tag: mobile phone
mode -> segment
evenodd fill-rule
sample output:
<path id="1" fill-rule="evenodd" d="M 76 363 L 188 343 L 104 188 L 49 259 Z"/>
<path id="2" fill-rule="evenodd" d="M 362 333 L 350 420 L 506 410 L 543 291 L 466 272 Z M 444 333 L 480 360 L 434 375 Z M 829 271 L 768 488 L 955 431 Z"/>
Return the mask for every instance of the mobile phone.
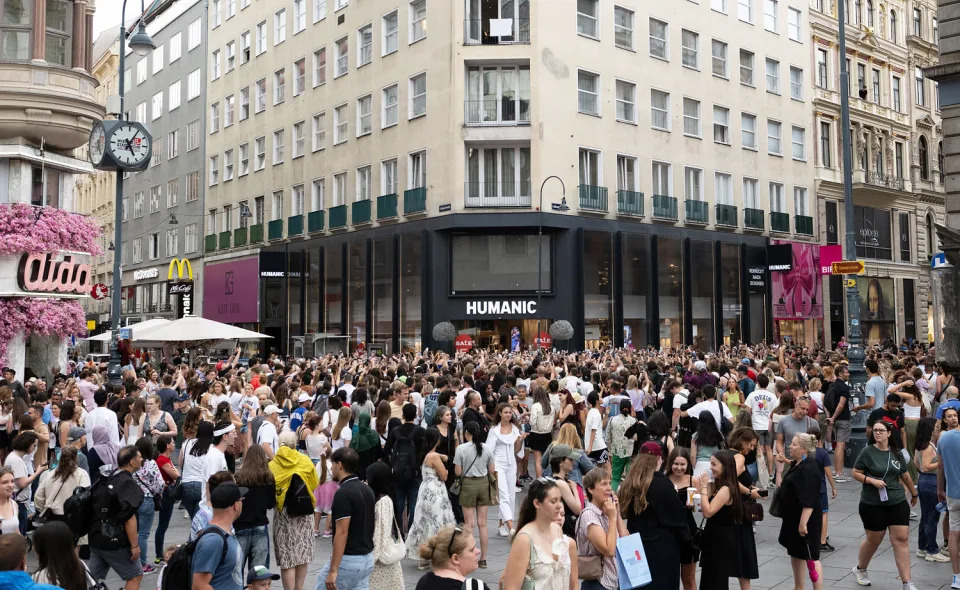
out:
<path id="1" fill-rule="evenodd" d="M 886 487 L 883 487 L 878 490 L 881 502 L 887 502 L 888 500 L 888 493 Z"/>
<path id="2" fill-rule="evenodd" d="M 758 490 L 758 495 L 762 498 L 767 498 L 769 494 L 769 490 L 767 489 L 762 489 Z"/>

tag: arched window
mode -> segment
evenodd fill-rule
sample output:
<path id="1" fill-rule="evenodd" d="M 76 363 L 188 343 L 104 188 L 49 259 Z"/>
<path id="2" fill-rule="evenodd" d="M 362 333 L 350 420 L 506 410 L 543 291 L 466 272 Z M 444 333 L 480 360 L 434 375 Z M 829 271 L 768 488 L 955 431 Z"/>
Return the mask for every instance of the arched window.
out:
<path id="1" fill-rule="evenodd" d="M 936 235 L 934 225 L 934 220 L 932 215 L 928 214 L 926 218 L 926 227 L 927 247 L 926 247 L 928 258 L 931 258 L 938 249 L 936 241 Z"/>
<path id="2" fill-rule="evenodd" d="M 874 27 L 874 19 L 873 4 L 872 0 L 867 0 L 866 5 L 867 27 Z"/>
<path id="3" fill-rule="evenodd" d="M 891 10 L 890 15 L 890 41 L 896 43 L 898 39 L 898 32 L 897 27 L 898 23 L 897 18 L 897 14 L 895 10 Z"/>
<path id="4" fill-rule="evenodd" d="M 918 142 L 918 151 L 920 170 L 920 176 L 921 180 L 929 180 L 929 174 L 928 148 L 926 138 L 921 135 Z"/>

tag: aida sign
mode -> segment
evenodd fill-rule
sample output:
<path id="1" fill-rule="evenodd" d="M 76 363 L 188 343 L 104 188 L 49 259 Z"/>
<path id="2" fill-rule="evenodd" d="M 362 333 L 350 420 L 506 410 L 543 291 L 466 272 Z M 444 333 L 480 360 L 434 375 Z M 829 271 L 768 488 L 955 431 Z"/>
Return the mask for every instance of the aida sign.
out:
<path id="1" fill-rule="evenodd" d="M 87 263 L 89 256 L 82 254 L 61 252 L 59 253 L 45 253 L 25 254 L 21 257 L 16 274 L 18 286 L 23 291 L 28 293 L 59 294 L 79 296 L 88 296 L 93 286 L 92 267 Z"/>

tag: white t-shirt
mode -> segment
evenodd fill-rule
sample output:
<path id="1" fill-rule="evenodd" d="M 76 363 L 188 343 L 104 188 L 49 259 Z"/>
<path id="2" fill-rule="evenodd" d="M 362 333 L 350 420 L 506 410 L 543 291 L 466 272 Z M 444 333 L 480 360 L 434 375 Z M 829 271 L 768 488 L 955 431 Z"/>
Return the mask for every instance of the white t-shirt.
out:
<path id="1" fill-rule="evenodd" d="M 189 482 L 204 482 L 203 473 L 204 456 L 194 456 L 191 452 L 196 445 L 197 439 L 190 439 L 184 443 L 181 453 L 183 453 L 183 468 L 181 476 L 184 483 Z"/>
<path id="2" fill-rule="evenodd" d="M 242 421 L 251 421 L 256 415 L 257 410 L 259 410 L 260 406 L 258 398 L 254 394 L 241 399 L 240 406 L 242 408 Z M 243 404 L 250 404 L 251 409 L 243 408 Z"/>
<path id="3" fill-rule="evenodd" d="M 456 393 L 456 397 L 455 410 L 458 414 L 464 405 L 466 396 L 470 390 L 469 388 L 465 388 L 460 390 Z"/>
<path id="4" fill-rule="evenodd" d="M 101 425 L 106 427 L 110 436 L 110 440 L 115 444 L 120 445 L 120 439 L 118 419 L 116 413 L 105 407 L 98 407 L 87 414 L 83 422 L 86 433 L 88 452 L 93 446 L 93 438 L 92 434 L 95 427 Z"/>
<path id="5" fill-rule="evenodd" d="M 531 387 L 531 379 L 517 379 L 516 382 L 517 387 L 524 385 L 526 388 L 529 395 L 531 392 L 530 385 Z"/>
<path id="6" fill-rule="evenodd" d="M 723 413 L 723 416 L 732 421 L 733 417 L 726 404 L 719 402 L 715 399 L 711 399 L 696 404 L 687 410 L 688 416 L 698 418 L 705 411 L 709 412 L 714 418 L 719 429 L 721 420 L 721 409 Z M 755 423 L 754 428 L 757 428 Z"/>
<path id="7" fill-rule="evenodd" d="M 607 449 L 604 439 L 602 417 L 600 411 L 595 408 L 591 408 L 588 412 L 586 420 L 586 425 L 584 433 L 584 437 L 585 445 L 589 445 L 591 432 L 596 432 L 591 452 Z"/>
<path id="8" fill-rule="evenodd" d="M 688 403 L 688 396 L 683 395 L 679 393 L 674 395 L 673 400 L 673 409 L 680 410 L 684 404 Z"/>
<path id="9" fill-rule="evenodd" d="M 819 391 L 810 391 L 809 395 L 816 403 L 818 408 L 818 412 L 824 412 L 825 409 L 823 405 L 823 393 Z"/>
<path id="10" fill-rule="evenodd" d="M 332 431 L 333 426 L 335 425 L 339 414 L 339 410 L 335 409 L 328 409 L 323 416 L 321 420 L 321 426 L 323 430 Z"/>
<path id="11" fill-rule="evenodd" d="M 351 384 L 347 383 L 339 387 L 338 391 L 344 391 L 346 395 L 346 403 L 349 404 L 351 403 L 352 394 L 356 387 Z"/>
<path id="12" fill-rule="evenodd" d="M 592 392 L 593 392 L 594 388 L 593 384 L 589 381 L 581 381 L 578 386 L 579 393 L 586 399 L 587 396 Z"/>
<path id="13" fill-rule="evenodd" d="M 349 445 L 352 438 L 352 431 L 349 426 L 345 426 L 341 431 L 339 439 L 333 439 L 331 442 L 331 448 L 333 452 L 339 449 Z"/>
<path id="14" fill-rule="evenodd" d="M 203 458 L 201 494 L 201 503 L 206 504 L 207 498 L 207 487 L 206 483 L 213 474 L 228 469 L 225 454 L 214 446 L 212 444 Z"/>
<path id="15" fill-rule="evenodd" d="M 278 435 L 276 426 L 265 419 L 258 431 L 257 444 L 260 445 L 267 442 L 271 447 L 274 454 L 276 453 L 279 445 Z"/>
<path id="16" fill-rule="evenodd" d="M 19 456 L 16 453 L 12 452 L 7 455 L 4 466 L 9 467 L 13 470 L 14 481 L 20 478 L 29 476 L 26 463 L 23 458 Z M 31 493 L 31 486 L 27 485 L 26 487 L 18 491 L 15 495 L 15 499 L 20 502 L 29 502 Z"/>
<path id="17" fill-rule="evenodd" d="M 769 422 L 769 417 L 776 405 L 777 399 L 774 395 L 763 389 L 757 389 L 745 399 L 746 406 L 750 406 L 753 429 L 759 432 L 768 430 Z"/>
<path id="18" fill-rule="evenodd" d="M 229 395 L 229 402 L 231 406 L 232 411 L 236 414 L 240 414 L 240 406 L 244 398 L 244 397 L 242 392 L 234 392 Z"/>

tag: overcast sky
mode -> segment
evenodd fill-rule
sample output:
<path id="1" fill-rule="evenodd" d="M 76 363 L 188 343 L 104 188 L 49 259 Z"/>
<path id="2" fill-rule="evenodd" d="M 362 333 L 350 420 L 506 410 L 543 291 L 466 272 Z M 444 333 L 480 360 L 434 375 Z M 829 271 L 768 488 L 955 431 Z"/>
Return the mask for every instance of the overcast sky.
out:
<path id="1" fill-rule="evenodd" d="M 96 0 L 96 8 L 93 27 L 94 31 L 94 39 L 107 28 L 119 26 L 121 9 L 123 0 Z M 139 8 L 139 3 L 135 1 L 133 2 L 128 2 L 128 9 L 132 11 Z"/>

